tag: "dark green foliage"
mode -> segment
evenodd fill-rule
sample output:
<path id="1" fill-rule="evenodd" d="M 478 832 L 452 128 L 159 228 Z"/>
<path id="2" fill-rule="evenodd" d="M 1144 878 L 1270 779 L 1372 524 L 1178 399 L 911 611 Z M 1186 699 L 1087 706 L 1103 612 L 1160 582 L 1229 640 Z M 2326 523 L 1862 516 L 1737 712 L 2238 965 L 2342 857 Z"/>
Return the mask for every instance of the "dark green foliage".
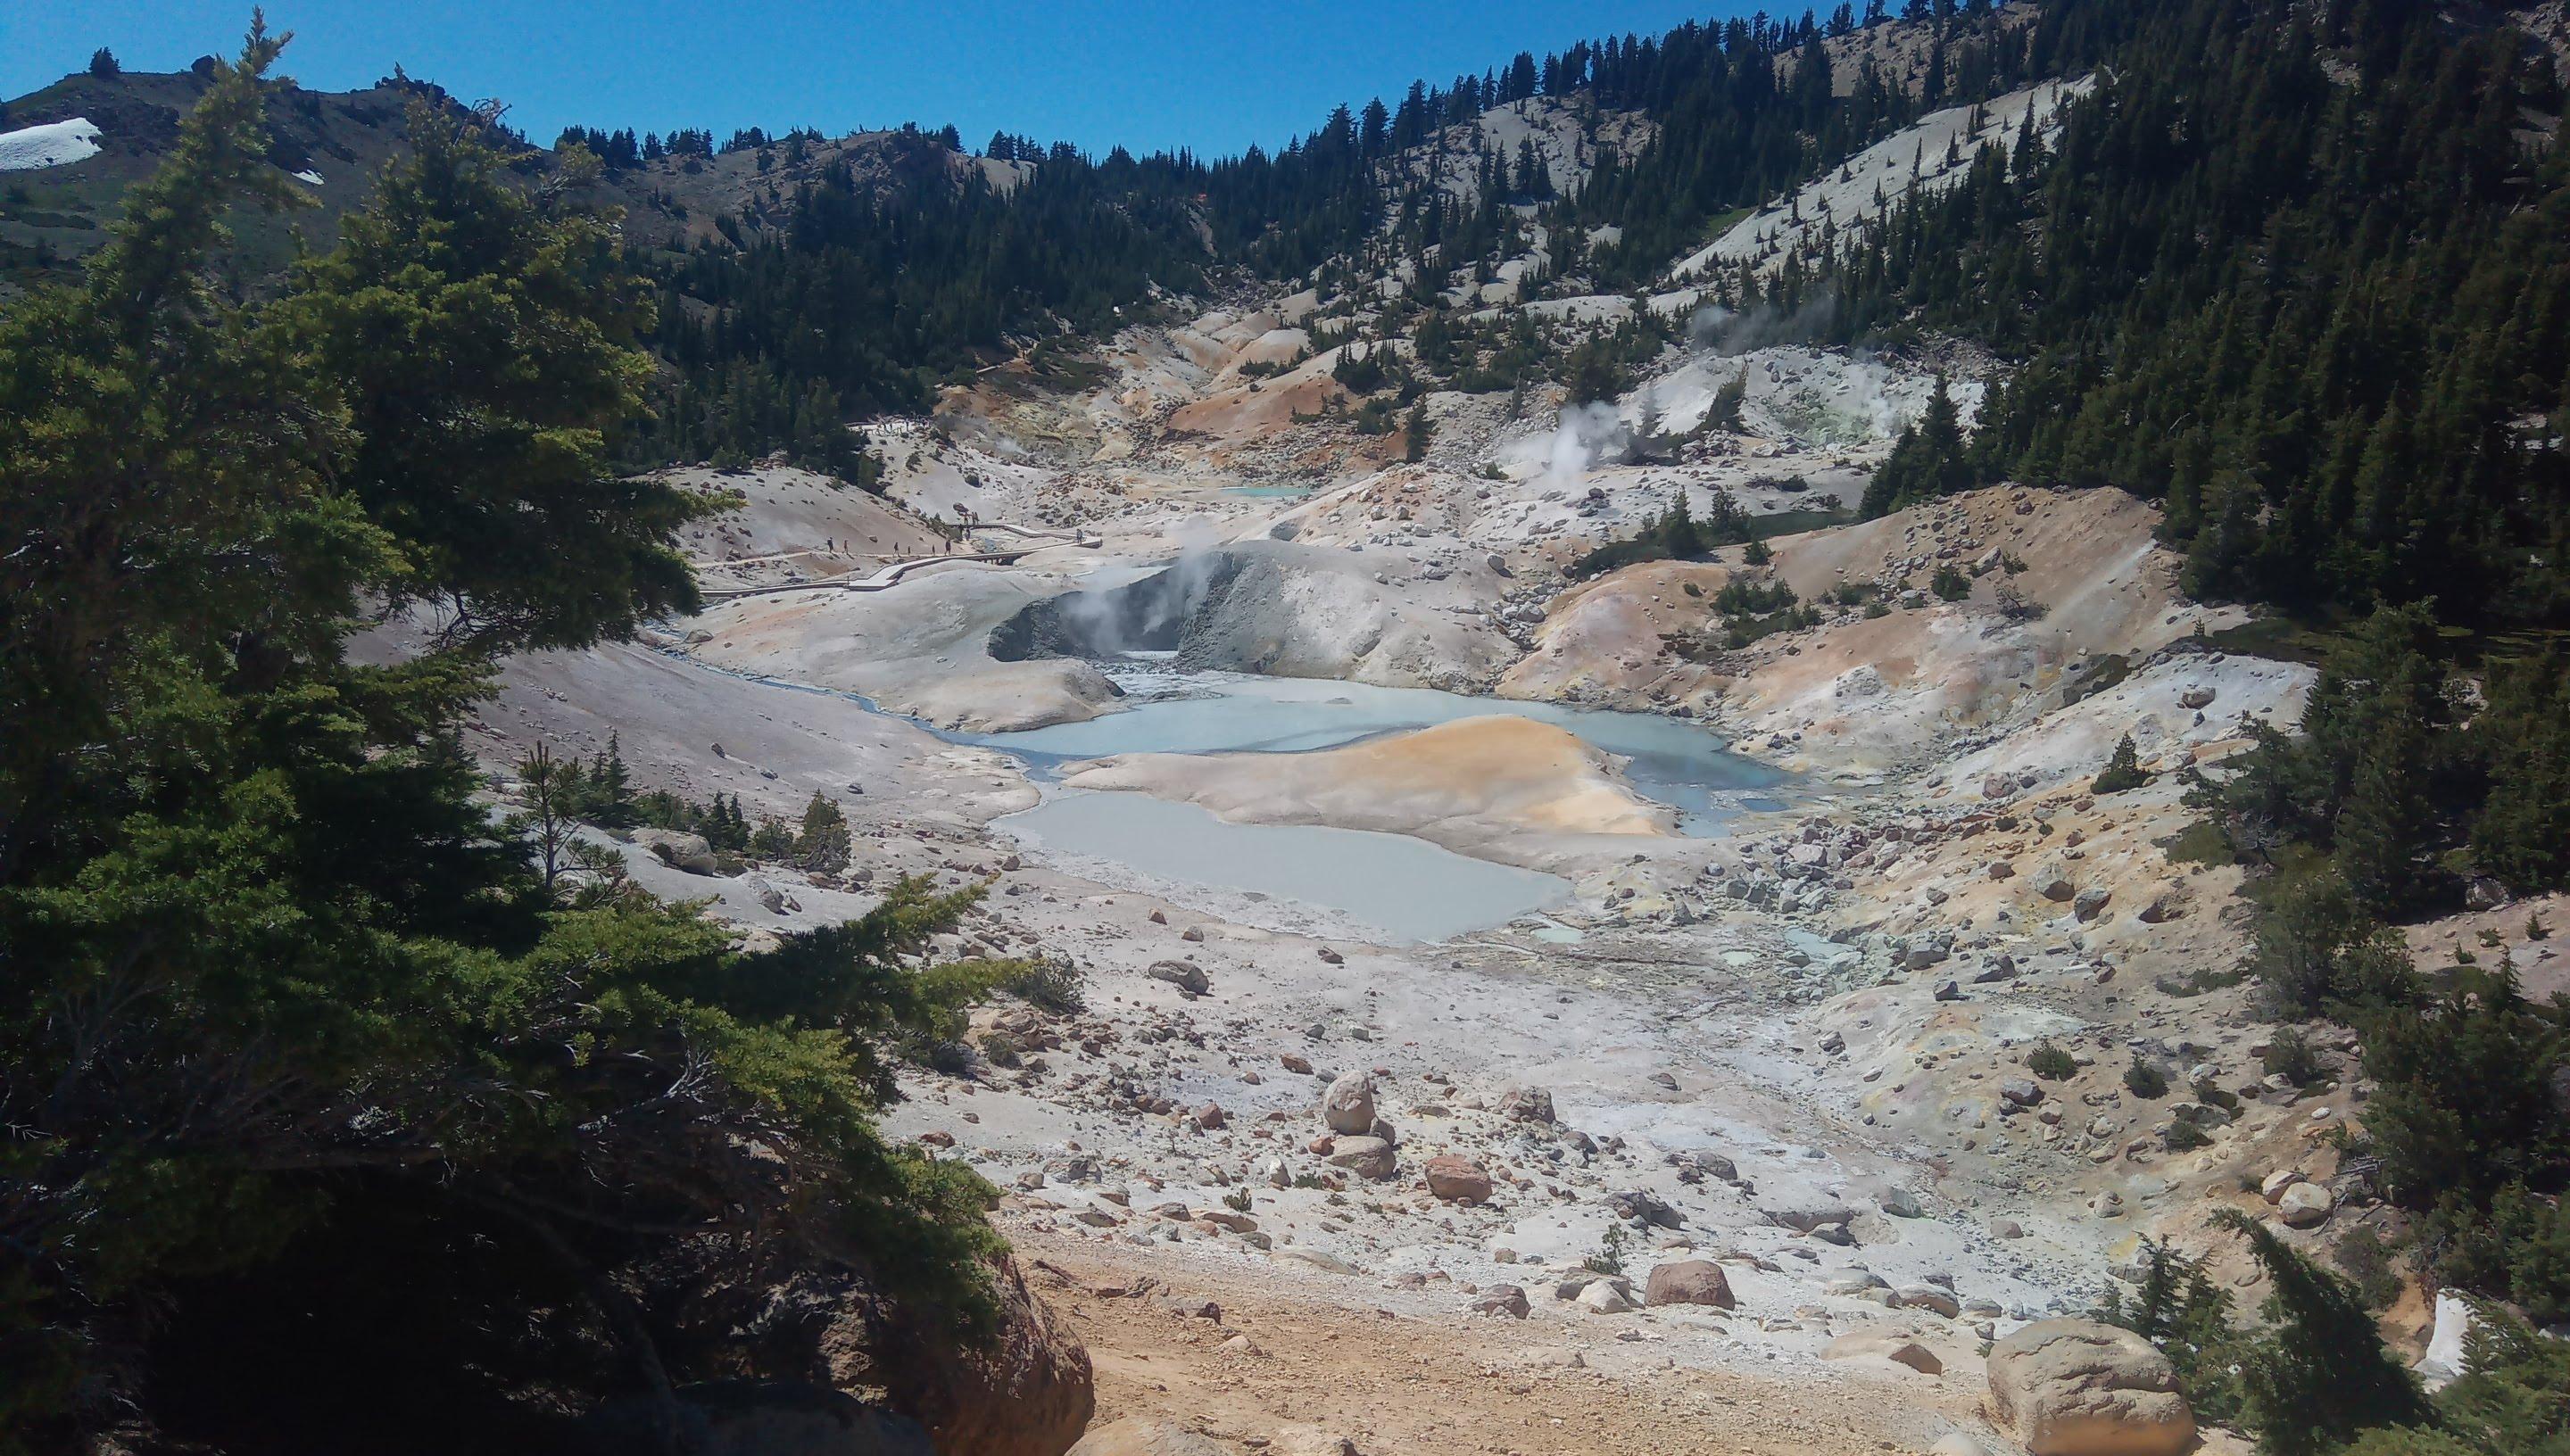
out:
<path id="1" fill-rule="evenodd" d="M 1891 454 L 1866 487 L 1861 508 L 1861 518 L 1871 520 L 1909 506 L 1965 490 L 1974 484 L 1957 411 L 1949 393 L 1944 375 L 1939 374 L 1928 408 L 1919 423 L 1905 427 Z"/>
<path id="2" fill-rule="evenodd" d="M 1084 1009 L 1084 976 L 1070 960 L 1061 956 L 1024 963 L 1022 968 L 1000 982 L 999 989 L 1017 997 L 1040 1009 L 1058 1014 L 1072 1014 Z"/>
<path id="3" fill-rule="evenodd" d="M 852 838 L 844 813 L 836 802 L 816 791 L 805 808 L 792 850 L 793 857 L 799 868 L 818 875 L 835 875 L 846 869 L 852 853 Z"/>
<path id="4" fill-rule="evenodd" d="M 1740 433 L 1743 428 L 1743 416 L 1748 372 L 1745 366 L 1716 389 L 1700 429 L 1705 432 Z"/>
<path id="5" fill-rule="evenodd" d="M 2414 1008 L 2378 1017 L 2366 1028 L 2364 1069 L 2379 1085 L 2364 1115 L 2384 1188 L 2393 1199 L 2428 1214 L 2421 1244 L 2438 1275 L 2463 1287 L 2516 1300 L 2547 1321 L 2570 1315 L 2570 1225 L 2553 1200 L 2570 1182 L 2570 1124 L 2554 1095 L 2553 1082 L 2570 1055 L 2570 1011 L 2525 1002 L 2509 973 L 2464 967 L 2452 972 L 2451 985 Z"/>
<path id="6" fill-rule="evenodd" d="M 2387 1309 L 2399 1296 L 2401 1285 L 2395 1252 L 2369 1227 L 2359 1227 L 2342 1235 L 2330 1256 L 2352 1282 L 2369 1309 Z"/>
<path id="7" fill-rule="evenodd" d="M 2487 680 L 2486 703 L 2464 734 L 2486 776 L 2490 791 L 2469 829 L 2469 845 L 2475 865 L 2512 887 L 2529 892 L 2556 889 L 2570 883 L 2570 669 L 2557 651 L 2496 660 Z"/>
<path id="8" fill-rule="evenodd" d="M 2170 1086 L 2167 1076 L 2159 1067 L 2136 1052 L 2123 1075 L 2124 1086 L 2135 1096 L 2145 1100 L 2156 1100 L 2169 1094 Z"/>
<path id="9" fill-rule="evenodd" d="M 1718 546 L 1750 540 L 1750 521 L 1729 492 L 1715 491 L 1711 516 L 1700 522 L 1693 517 L 1685 490 L 1677 491 L 1670 505 L 1635 538 L 1602 546 L 1581 556 L 1569 569 L 1574 578 L 1598 575 L 1632 564 L 1661 559 L 1699 560 Z"/>
<path id="10" fill-rule="evenodd" d="M 88 63 L 88 74 L 94 78 L 111 81 L 121 76 L 121 65 L 110 49 L 101 46 L 93 54 Z"/>
<path id="11" fill-rule="evenodd" d="M 2345 880 L 2324 867 L 2291 877 L 2267 892 L 2256 929 L 2256 947 L 2248 964 L 2280 1011 L 2306 1017 L 2342 1008 L 2400 1004 L 2414 995 L 2406 946 L 2398 932 L 2380 924 L 2358 904 Z"/>
<path id="12" fill-rule="evenodd" d="M 407 126 L 413 153 L 378 180 L 372 204 L 343 220 L 338 248 L 301 266 L 279 321 L 317 369 L 344 386 L 354 503 L 392 537 L 404 559 L 393 602 L 425 604 L 448 639 L 559 647 L 628 631 L 641 619 L 694 609 L 694 581 L 668 534 L 720 504 L 653 483 L 620 479 L 608 468 L 606 431 L 639 412 L 649 364 L 633 344 L 652 324 L 650 298 L 616 246 L 610 218 L 548 205 L 510 179 L 504 155 L 470 136 L 457 118 L 414 103 Z"/>
<path id="13" fill-rule="evenodd" d="M 2200 1423 L 2228 1423 L 2240 1419 L 2246 1390 L 2237 1368 L 2249 1348 L 2249 1338 L 2232 1326 L 2230 1294 L 2206 1276 L 2199 1263 L 2183 1258 L 2164 1242 L 2145 1244 L 2142 1276 L 2129 1294 L 2112 1282 L 2096 1318 L 2141 1333 L 2168 1356 L 2179 1377 L 2180 1387 Z"/>
<path id="14" fill-rule="evenodd" d="M 2150 780 L 2139 766 L 2137 747 L 2128 732 L 2121 736 L 2107 766 L 2097 774 L 2092 783 L 2092 792 L 2101 795 L 2118 793 L 2141 787 Z"/>
<path id="15" fill-rule="evenodd" d="M 2279 1028 L 2272 1036 L 2262 1064 L 2269 1074 L 2285 1076 L 2297 1086 L 2309 1086 L 2323 1079 L 2327 1070 L 2311 1041 L 2298 1027 Z"/>
<path id="16" fill-rule="evenodd" d="M 2541 1334 L 2506 1309 L 2475 1302 L 2473 1325 L 2465 1340 L 2465 1373 L 2434 1396 L 2436 1424 L 2433 1429 L 2392 1427 L 2366 1432 L 2346 1448 L 2347 1456 L 2563 1456 L 2570 1451 L 2570 1346 Z"/>
<path id="17" fill-rule="evenodd" d="M 496 824 L 461 739 L 500 653 L 606 638 L 685 596 L 668 534 L 683 510 L 599 475 L 599 442 L 632 407 L 643 362 L 620 337 L 639 316 L 611 231 L 494 185 L 483 138 L 428 130 L 335 254 L 300 268 L 283 298 L 251 308 L 212 284 L 222 216 L 294 196 L 268 156 L 259 79 L 278 46 L 254 32 L 239 65 L 214 65 L 203 100 L 78 286 L 32 293 L 0 320 L 0 1446 L 78 1450 L 134 1419 L 185 1418 L 194 1444 L 240 1449 L 532 1448 L 477 1422 L 551 1419 L 509 1399 L 541 1385 L 544 1409 L 734 1371 L 658 1339 L 669 1308 L 634 1316 L 626 1290 L 657 1277 L 737 1289 L 782 1263 L 841 1270 L 970 1321 L 989 1306 L 975 1264 L 995 1248 L 978 1177 L 882 1140 L 872 1117 L 894 1094 L 886 1045 L 947 1030 L 1009 965 L 917 966 L 974 900 L 905 883 L 865 918 L 742 953 L 724 928 L 594 876 L 569 822 L 621 797 L 621 750 L 596 764 L 532 753 L 519 817 Z M 348 641 L 382 602 L 405 599 L 460 612 L 424 654 L 381 666 L 349 659 Z"/>
<path id="18" fill-rule="evenodd" d="M 1405 422 L 1404 460 L 1411 463 L 1425 461 L 1435 433 L 1434 426 L 1427 417 L 1425 403 L 1413 406 Z"/>
<path id="19" fill-rule="evenodd" d="M 2077 1073 L 2077 1063 L 2071 1053 L 2048 1041 L 2037 1044 L 2026 1056 L 2026 1066 L 2035 1076 L 2052 1081 L 2066 1080 Z"/>
<path id="20" fill-rule="evenodd" d="M 748 839 L 747 852 L 754 858 L 770 861 L 782 861 L 792 856 L 796 846 L 795 832 L 780 819 L 769 817 L 761 820 Z"/>
<path id="21" fill-rule="evenodd" d="M 1940 599 L 1947 601 L 1960 601 L 1969 596 L 1971 589 L 1970 577 L 1950 562 L 1939 564 L 1931 576 L 1930 591 Z"/>
<path id="22" fill-rule="evenodd" d="M 2385 1427 L 2430 1425 L 2434 1417 L 2413 1376 L 2384 1348 L 2361 1298 L 2348 1284 L 2305 1260 L 2262 1224 L 2239 1211 L 2226 1209 L 2215 1215 L 2216 1224 L 2246 1239 L 2272 1284 L 2261 1313 L 2268 1324 L 2241 1358 L 2246 1420 L 2268 1456 L 2330 1456 L 2362 1431 Z"/>
<path id="23" fill-rule="evenodd" d="M 1787 301 L 1829 296 L 1839 328 L 1959 327 L 2028 360 L 1984 405 L 1971 449 L 1973 478 L 2117 486 L 2166 502 L 2168 537 L 2188 551 L 2190 590 L 2342 609 L 2433 598 L 2449 621 L 2558 627 L 2570 606 L 2553 549 L 2570 524 L 2561 453 L 2539 442 L 2556 431 L 2570 349 L 2570 169 L 2558 149 L 2524 150 L 2510 118 L 2558 114 L 2561 87 L 2524 37 L 2499 26 L 2450 29 L 2428 5 L 2298 7 L 2281 0 L 2077 0 L 2046 8 L 2039 31 L 2102 61 L 2097 90 L 2071 107 L 2056 146 L 1986 147 L 1955 188 L 1903 202 Z M 1890 495 L 1924 493 L 1906 473 Z"/>
<path id="24" fill-rule="evenodd" d="M 2336 876 L 2355 903 L 2375 913 L 2431 907 L 2457 896 L 2456 879 L 2439 867 L 2438 852 L 2474 835 L 2492 847 L 2507 866 L 2538 877 L 2563 851 L 2553 842 L 2570 824 L 2518 785 L 2544 783 L 2550 750 L 2544 735 L 2558 730 L 2511 689 L 2507 712 L 2463 723 L 2441 638 L 2426 604 L 2379 609 L 2350 631 L 2327 654 L 2298 739 L 2261 727 L 2256 748 L 2236 760 L 2220 782 L 2204 781 L 2189 802 L 2216 811 L 2234 846 L 2250 858 L 2275 857 L 2287 846 L 2307 844 L 2329 851 Z M 2501 815 L 2486 834 L 2472 827 L 2492 807 Z"/>

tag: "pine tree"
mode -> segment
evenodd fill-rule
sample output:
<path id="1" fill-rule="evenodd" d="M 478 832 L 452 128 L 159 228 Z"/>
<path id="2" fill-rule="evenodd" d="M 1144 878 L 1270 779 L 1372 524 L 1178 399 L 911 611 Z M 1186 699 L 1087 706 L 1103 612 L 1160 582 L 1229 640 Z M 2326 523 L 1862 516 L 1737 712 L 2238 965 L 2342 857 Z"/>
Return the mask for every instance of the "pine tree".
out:
<path id="1" fill-rule="evenodd" d="M 2101 795 L 2121 792 L 2140 787 L 2149 781 L 2139 765 L 2137 749 L 2132 736 L 2128 733 L 2121 736 L 2107 766 L 2095 777 L 2091 791 Z"/>
<path id="2" fill-rule="evenodd" d="M 2267 1456 L 2329 1456 L 2362 1431 L 2387 1427 L 2431 1425 L 2434 1417 L 2413 1376 L 2384 1349 L 2370 1313 L 2353 1287 L 2307 1261 L 2255 1219 L 2233 1208 L 2215 1214 L 2214 1224 L 2244 1238 L 2273 1286 L 2261 1312 L 2270 1324 L 2243 1362 L 2248 1420 Z"/>
<path id="3" fill-rule="evenodd" d="M 101 46 L 93 54 L 88 64 L 88 74 L 95 79 L 110 80 L 121 77 L 121 65 L 110 49 Z"/>
<path id="4" fill-rule="evenodd" d="M 816 791 L 803 814 L 793 850 L 797 865 L 813 874 L 833 875 L 843 871 L 851 859 L 852 839 L 844 814 L 837 803 Z"/>

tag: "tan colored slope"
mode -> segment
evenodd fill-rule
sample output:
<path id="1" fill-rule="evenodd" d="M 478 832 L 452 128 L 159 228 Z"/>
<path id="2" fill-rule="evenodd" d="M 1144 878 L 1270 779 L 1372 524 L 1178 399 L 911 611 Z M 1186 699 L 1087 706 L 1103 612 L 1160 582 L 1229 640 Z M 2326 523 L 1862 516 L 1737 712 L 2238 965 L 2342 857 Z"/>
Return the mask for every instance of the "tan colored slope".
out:
<path id="1" fill-rule="evenodd" d="M 1597 839 L 1624 841 L 1670 835 L 1669 812 L 1640 799 L 1613 776 L 1607 756 L 1560 728 L 1512 716 L 1475 717 L 1332 750 L 1300 754 L 1118 755 L 1075 766 L 1063 780 L 1069 788 L 1138 791 L 1199 804 L 1227 820 L 1251 823 L 1319 825 L 1413 835 L 1467 855 L 1539 869 L 1559 869 L 1598 850 Z"/>
<path id="2" fill-rule="evenodd" d="M 2155 542 L 2158 512 L 2119 491 L 2049 492 L 2001 486 L 1863 523 L 1778 539 L 1771 574 L 1832 615 L 1824 624 L 1694 662 L 1672 650 L 1663 634 L 1720 633 L 1711 598 L 1739 567 L 1657 562 L 1628 567 L 1555 598 L 1531 652 L 1499 680 L 1503 695 L 1548 700 L 1579 698 L 1636 707 L 1682 704 L 1717 715 L 1754 749 L 1764 745 L 1793 766 L 1867 773 L 1915 762 L 1948 732 L 2014 724 L 2044 693 L 2108 655 L 2137 659 L 2203 627 L 2220 628 L 2241 614 L 2191 603 L 2176 588 L 2178 558 Z M 1843 583 L 1881 587 L 1893 609 L 1874 617 L 1828 600 Z M 1925 591 L 1944 564 L 1969 575 L 1970 595 L 1948 603 Z"/>

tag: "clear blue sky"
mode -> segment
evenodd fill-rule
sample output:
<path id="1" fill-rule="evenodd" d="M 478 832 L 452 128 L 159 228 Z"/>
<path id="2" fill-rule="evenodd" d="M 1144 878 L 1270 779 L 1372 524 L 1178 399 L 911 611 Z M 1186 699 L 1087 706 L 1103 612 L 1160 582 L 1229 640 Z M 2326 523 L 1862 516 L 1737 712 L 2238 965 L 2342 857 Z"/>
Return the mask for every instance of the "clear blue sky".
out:
<path id="1" fill-rule="evenodd" d="M 871 3 L 773 0 L 278 0 L 266 7 L 270 26 L 296 33 L 281 69 L 314 90 L 368 85 L 396 63 L 468 100 L 494 96 L 512 104 L 511 122 L 546 143 L 568 123 L 646 130 L 817 127 L 831 133 L 899 123 L 955 124 L 977 149 L 997 128 L 1100 151 L 1119 143 L 1140 151 L 1185 145 L 1214 156 L 1310 130 L 1332 104 L 1380 95 L 1392 103 L 1413 76 L 1438 82 L 1606 33 L 1656 33 L 1684 21 L 1757 9 L 1746 0 L 1361 0 L 1332 4 L 1187 0 L 875 0 Z M 250 9 L 248 0 L 0 0 L 0 97 L 23 95 L 83 66 L 101 44 L 134 70 L 175 71 L 205 53 L 235 51 Z"/>

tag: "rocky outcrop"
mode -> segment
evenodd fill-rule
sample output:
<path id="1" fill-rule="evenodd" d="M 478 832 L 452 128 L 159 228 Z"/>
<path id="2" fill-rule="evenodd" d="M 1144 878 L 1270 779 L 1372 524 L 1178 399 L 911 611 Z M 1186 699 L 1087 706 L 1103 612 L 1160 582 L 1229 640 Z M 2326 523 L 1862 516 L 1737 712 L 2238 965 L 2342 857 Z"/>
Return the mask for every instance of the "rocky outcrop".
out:
<path id="1" fill-rule="evenodd" d="M 2028 1324 L 1996 1343 L 1986 1360 L 1992 1415 L 2034 1456 L 2178 1456 L 2194 1444 L 2196 1425 L 2168 1358 L 2133 1331 L 2087 1320 L 2056 1317 Z"/>

